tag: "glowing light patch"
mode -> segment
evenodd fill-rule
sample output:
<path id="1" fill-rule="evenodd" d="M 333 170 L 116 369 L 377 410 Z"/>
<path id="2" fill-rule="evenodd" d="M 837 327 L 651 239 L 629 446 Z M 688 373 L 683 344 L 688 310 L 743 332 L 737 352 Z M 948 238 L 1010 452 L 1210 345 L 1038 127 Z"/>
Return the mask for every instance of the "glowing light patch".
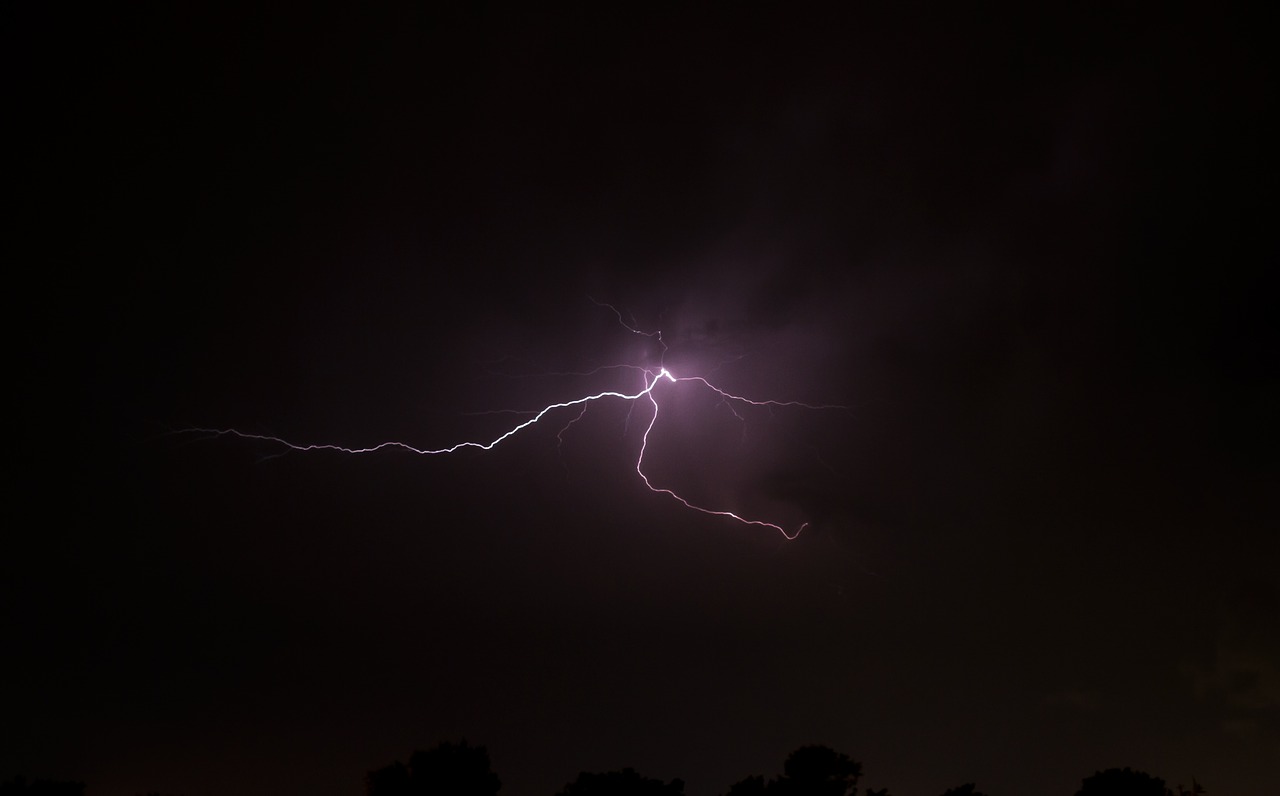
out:
<path id="1" fill-rule="evenodd" d="M 634 469 L 650 492 L 669 496 L 691 510 L 713 516 L 727 518 L 746 525 L 772 529 L 793 540 L 809 525 L 806 521 L 791 531 L 773 522 L 745 517 L 731 510 L 710 508 L 692 502 L 670 488 L 654 484 L 644 468 L 651 435 L 661 415 L 661 405 L 655 388 L 664 381 L 674 384 L 693 384 L 714 392 L 733 410 L 733 402 L 759 407 L 795 407 L 807 409 L 844 409 L 837 405 L 813 405 L 795 401 L 758 400 L 730 393 L 716 386 L 702 376 L 676 376 L 663 365 L 652 368 L 624 364 L 605 366 L 589 372 L 594 373 L 608 369 L 629 369 L 643 374 L 643 388 L 633 393 L 607 390 L 548 405 L 532 412 L 512 412 L 533 415 L 488 441 L 465 441 L 441 448 L 420 448 L 401 441 L 388 441 L 367 447 L 347 447 L 335 444 L 299 444 L 274 436 L 249 433 L 234 429 L 188 428 L 178 432 L 234 437 L 246 440 L 270 443 L 293 451 L 304 452 L 326 451 L 347 454 L 367 454 L 396 449 L 420 455 L 444 455 L 471 448 L 488 451 L 559 410 L 575 406 L 580 409 L 557 433 L 558 444 L 563 444 L 563 433 L 582 417 L 591 403 L 613 399 L 634 403 L 644 399 L 651 406 L 652 412 L 643 433 Z M 660 331 L 644 332 L 627 323 L 615 307 L 591 299 L 598 305 L 612 310 L 623 327 L 633 333 L 651 338 L 657 342 L 664 357 L 667 350 Z M 588 375 L 584 374 L 551 374 L 556 375 Z"/>

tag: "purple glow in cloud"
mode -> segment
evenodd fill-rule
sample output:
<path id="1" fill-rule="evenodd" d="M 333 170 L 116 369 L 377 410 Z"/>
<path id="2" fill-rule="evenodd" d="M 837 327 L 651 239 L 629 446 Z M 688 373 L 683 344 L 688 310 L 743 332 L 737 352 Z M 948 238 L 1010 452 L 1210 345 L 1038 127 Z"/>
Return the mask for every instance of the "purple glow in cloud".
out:
<path id="1" fill-rule="evenodd" d="M 386 441 L 367 447 L 349 447 L 331 443 L 297 444 L 276 436 L 249 433 L 235 429 L 187 428 L 181 432 L 235 437 L 247 440 L 271 443 L 293 451 L 306 452 L 328 451 L 347 454 L 365 454 L 397 449 L 420 455 L 444 455 L 471 448 L 489 451 L 523 430 L 541 422 L 561 409 L 579 408 L 556 433 L 561 445 L 565 431 L 583 417 L 591 404 L 611 399 L 632 403 L 645 399 L 653 410 L 643 433 L 634 469 L 650 492 L 667 495 L 693 511 L 734 520 L 745 525 L 771 528 L 790 540 L 795 538 L 809 525 L 806 521 L 792 531 L 774 522 L 746 517 L 731 510 L 710 508 L 693 502 L 671 488 L 656 485 L 643 468 L 650 444 L 650 437 L 661 413 L 660 394 L 674 385 L 690 384 L 713 392 L 741 419 L 733 405 L 742 404 L 758 407 L 790 407 L 814 410 L 847 408 L 839 405 L 814 405 L 791 400 L 753 399 L 731 393 L 718 387 L 701 375 L 677 376 L 663 364 L 667 350 L 661 331 L 645 332 L 627 322 L 614 306 L 591 300 L 598 305 L 614 312 L 621 326 L 632 333 L 654 339 L 661 348 L 660 364 L 654 367 L 625 364 L 608 365 L 586 373 L 553 375 L 590 375 L 607 370 L 631 370 L 641 374 L 643 387 L 637 391 L 605 390 L 564 401 L 548 404 L 533 412 L 511 412 L 532 415 L 487 441 L 465 441 L 441 448 L 422 448 L 400 441 Z"/>

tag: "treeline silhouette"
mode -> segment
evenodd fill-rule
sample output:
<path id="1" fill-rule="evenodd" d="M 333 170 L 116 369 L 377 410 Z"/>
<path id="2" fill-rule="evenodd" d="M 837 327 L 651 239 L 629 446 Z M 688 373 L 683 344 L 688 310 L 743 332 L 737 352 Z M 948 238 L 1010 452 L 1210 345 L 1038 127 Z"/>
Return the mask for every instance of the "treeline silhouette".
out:
<path id="1" fill-rule="evenodd" d="M 501 780 L 492 770 L 486 747 L 472 746 L 465 739 L 457 743 L 443 742 L 433 750 L 413 752 L 407 764 L 397 761 L 366 774 L 366 796 L 500 796 Z M 861 763 L 824 745 L 805 745 L 788 754 L 779 776 L 751 775 L 731 785 L 723 796 L 893 796 L 889 788 L 859 790 L 858 783 L 862 775 Z M 667 782 L 645 776 L 630 768 L 607 772 L 581 772 L 555 796 L 684 796 L 684 782 L 678 778 Z M 1178 785 L 1175 791 L 1166 786 L 1165 780 L 1128 768 L 1100 771 L 1083 779 L 1074 796 L 1206 796 L 1206 791 L 1193 779 L 1190 789 Z M 988 796 L 968 782 L 945 791 L 941 796 Z"/>
<path id="2" fill-rule="evenodd" d="M 443 742 L 433 749 L 413 751 L 406 763 L 396 761 L 365 774 L 365 796 L 499 796 L 502 782 L 492 768 L 487 748 L 471 745 L 464 739 L 457 743 Z M 863 772 L 861 763 L 824 745 L 805 745 L 787 755 L 780 774 L 768 779 L 763 775 L 751 775 L 732 784 L 722 796 L 893 796 L 889 788 L 859 790 L 858 784 Z M 554 796 L 684 796 L 684 782 L 678 778 L 665 782 L 645 776 L 630 768 L 607 772 L 581 772 Z M 1112 768 L 1084 778 L 1074 796 L 1208 796 L 1204 788 L 1192 778 L 1190 788 L 1169 789 L 1163 779 L 1128 768 Z M 87 796 L 84 782 L 15 779 L 0 783 L 0 796 Z M 941 796 L 988 796 L 968 782 L 945 791 Z M 154 792 L 137 796 L 161 796 Z"/>

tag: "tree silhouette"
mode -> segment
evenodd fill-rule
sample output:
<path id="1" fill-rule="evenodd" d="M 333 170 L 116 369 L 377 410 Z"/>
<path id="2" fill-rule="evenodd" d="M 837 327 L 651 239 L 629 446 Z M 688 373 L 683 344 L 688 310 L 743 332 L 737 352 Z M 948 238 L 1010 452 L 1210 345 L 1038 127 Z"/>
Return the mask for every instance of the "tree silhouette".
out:
<path id="1" fill-rule="evenodd" d="M 986 796 L 976 790 L 976 786 L 972 783 L 968 783 L 957 787 L 950 789 L 943 794 L 943 796 Z"/>
<path id="2" fill-rule="evenodd" d="M 366 776 L 366 792 L 368 796 L 497 796 L 502 783 L 491 767 L 487 749 L 482 746 L 470 746 L 465 739 L 458 743 L 443 742 L 433 750 L 418 750 L 411 755 L 407 766 L 397 761 L 380 769 L 368 772 Z"/>
<path id="3" fill-rule="evenodd" d="M 778 780 L 779 793 L 798 796 L 853 796 L 856 792 L 857 781 L 861 775 L 861 764 L 844 755 L 824 746 L 812 745 L 798 748 L 788 756 L 784 764 L 784 776 Z"/>
<path id="4" fill-rule="evenodd" d="M 763 776 L 755 775 L 757 776 L 750 776 L 732 785 L 726 796 L 764 796 L 767 792 L 767 788 Z"/>
<path id="5" fill-rule="evenodd" d="M 732 785 L 727 796 L 757 796 L 762 793 L 771 796 L 854 796 L 857 792 L 857 782 L 862 772 L 860 763 L 825 746 L 810 745 L 798 748 L 789 755 L 784 764 L 784 774 L 766 784 L 761 776 L 749 777 Z"/>
<path id="6" fill-rule="evenodd" d="M 1167 796 L 1170 792 L 1166 789 L 1165 782 L 1161 779 L 1127 767 L 1123 769 L 1114 768 L 1098 772 L 1082 781 L 1082 786 L 1075 796 Z"/>
<path id="7" fill-rule="evenodd" d="M 413 793 L 410 782 L 409 770 L 406 765 L 397 761 L 380 769 L 368 772 L 366 776 L 366 795 L 371 796 L 406 796 Z"/>
<path id="8" fill-rule="evenodd" d="M 661 780 L 644 777 L 631 768 L 625 768 L 620 771 L 603 773 L 581 772 L 574 781 L 565 786 L 558 796 L 684 796 L 684 782 L 678 778 L 664 784 Z"/>
<path id="9" fill-rule="evenodd" d="M 1180 783 L 1177 787 L 1177 796 L 1203 796 L 1207 793 L 1194 777 L 1192 779 L 1192 787 L 1189 789 L 1184 789 Z"/>

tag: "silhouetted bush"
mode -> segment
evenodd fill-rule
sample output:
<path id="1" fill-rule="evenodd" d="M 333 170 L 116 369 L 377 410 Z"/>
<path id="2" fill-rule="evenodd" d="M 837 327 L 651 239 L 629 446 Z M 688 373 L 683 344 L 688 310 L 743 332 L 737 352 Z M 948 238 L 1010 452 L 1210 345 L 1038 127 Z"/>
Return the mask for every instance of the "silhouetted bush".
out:
<path id="1" fill-rule="evenodd" d="M 644 777 L 631 768 L 625 768 L 620 771 L 601 773 L 581 772 L 574 781 L 565 786 L 558 796 L 684 796 L 684 783 L 679 778 L 664 784 L 661 780 Z"/>
<path id="2" fill-rule="evenodd" d="M 767 788 L 763 776 L 756 775 L 750 776 L 732 785 L 726 796 L 762 796 L 767 793 Z"/>
<path id="3" fill-rule="evenodd" d="M 762 776 L 753 776 L 734 784 L 729 791 L 729 796 L 755 796 L 762 793 L 771 796 L 854 796 L 857 791 L 857 783 L 862 771 L 860 763 L 825 746 L 811 745 L 801 747 L 792 752 L 784 762 L 784 775 L 765 784 Z"/>
<path id="4" fill-rule="evenodd" d="M 366 774 L 366 793 L 370 796 L 497 796 L 502 783 L 491 767 L 487 749 L 482 746 L 472 747 L 463 739 L 459 744 L 444 742 L 432 750 L 418 750 L 411 755 L 407 766 L 399 761 Z"/>
<path id="5" fill-rule="evenodd" d="M 1134 771 L 1126 767 L 1122 769 L 1114 768 L 1098 772 L 1082 781 L 1082 786 L 1075 796 L 1165 796 L 1169 793 L 1163 780 L 1139 771 Z"/>

